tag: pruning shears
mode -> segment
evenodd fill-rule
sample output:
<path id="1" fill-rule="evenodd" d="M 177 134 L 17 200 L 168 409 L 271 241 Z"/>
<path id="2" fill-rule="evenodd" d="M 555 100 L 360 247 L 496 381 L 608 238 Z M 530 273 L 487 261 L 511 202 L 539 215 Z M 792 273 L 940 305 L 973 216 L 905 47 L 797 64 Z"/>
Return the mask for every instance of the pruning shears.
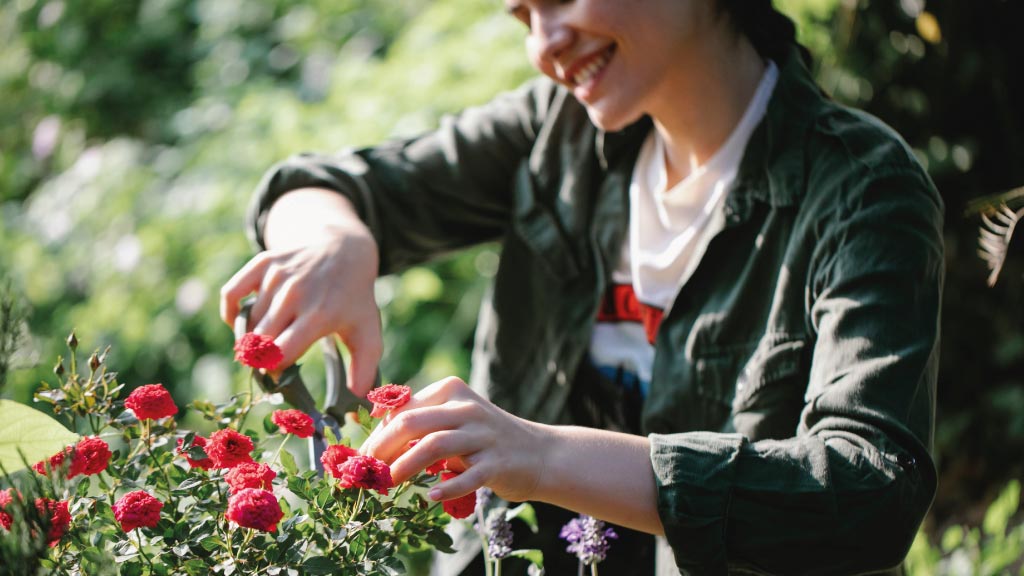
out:
<path id="1" fill-rule="evenodd" d="M 323 409 L 318 409 L 316 403 L 305 384 L 300 373 L 300 365 L 294 364 L 285 369 L 276 382 L 268 373 L 258 373 L 256 377 L 261 388 L 269 394 L 280 394 L 287 403 L 312 417 L 316 431 L 310 438 L 310 464 L 318 471 L 322 472 L 321 456 L 326 449 L 325 430 L 329 428 L 336 438 L 342 438 L 341 425 L 347 412 L 356 412 L 360 406 L 370 409 L 372 405 L 367 400 L 359 398 L 349 390 L 344 360 L 333 336 L 321 338 L 320 343 L 325 362 L 326 391 Z M 242 301 L 234 325 L 235 339 L 239 339 L 248 332 L 249 318 L 254 299 L 250 297 Z M 380 380 L 379 369 L 376 378 Z"/>

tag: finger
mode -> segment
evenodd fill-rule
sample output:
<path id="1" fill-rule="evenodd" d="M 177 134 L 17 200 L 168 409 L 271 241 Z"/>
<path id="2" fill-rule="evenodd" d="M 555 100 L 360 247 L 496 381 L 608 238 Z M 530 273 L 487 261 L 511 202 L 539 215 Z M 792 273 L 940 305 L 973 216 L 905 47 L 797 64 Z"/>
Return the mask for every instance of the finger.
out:
<path id="1" fill-rule="evenodd" d="M 374 431 L 361 448 L 361 452 L 389 463 L 393 462 L 407 447 L 410 441 L 425 438 L 428 434 L 448 430 L 454 430 L 465 427 L 471 419 L 471 406 L 452 403 L 447 403 L 440 406 L 428 406 L 406 410 Z"/>
<path id="2" fill-rule="evenodd" d="M 418 442 L 413 448 L 407 450 L 395 459 L 390 468 L 395 484 L 400 483 L 438 461 L 451 458 L 455 460 L 462 456 L 473 454 L 483 447 L 479 435 L 472 434 L 458 430 L 447 430 L 429 434 Z"/>
<path id="3" fill-rule="evenodd" d="M 485 486 L 488 475 L 487 466 L 482 464 L 471 468 L 460 474 L 442 482 L 436 485 L 428 492 L 428 496 L 435 501 L 439 501 L 448 500 L 461 497 L 473 492 L 481 487 Z"/>
<path id="4" fill-rule="evenodd" d="M 378 445 L 388 424 L 400 414 L 407 411 L 432 406 L 439 406 L 449 401 L 462 397 L 461 393 L 468 391 L 471 395 L 475 396 L 462 380 L 456 377 L 449 377 L 433 383 L 425 387 L 414 395 L 405 405 L 390 410 L 383 418 L 381 424 L 373 429 L 370 435 L 363 445 L 362 452 L 366 453 L 370 448 Z"/>
<path id="5" fill-rule="evenodd" d="M 220 313 L 222 318 L 229 326 L 233 326 L 235 318 L 239 310 L 239 302 L 242 298 L 258 289 L 263 276 L 263 272 L 269 263 L 269 259 L 264 256 L 265 253 L 260 253 L 251 259 L 228 280 L 221 288 L 220 307 Z"/>
<path id="6" fill-rule="evenodd" d="M 351 391 L 358 397 L 365 397 L 368 392 L 377 385 L 377 374 L 382 355 L 383 347 L 379 314 L 374 305 L 373 321 L 360 323 L 355 330 L 341 337 L 351 355 L 351 360 L 348 367 L 348 385 Z"/>
<path id="7" fill-rule="evenodd" d="M 268 334 L 266 325 L 268 313 L 274 302 L 279 300 L 283 297 L 292 300 L 285 290 L 287 283 L 286 275 L 279 267 L 269 266 L 264 273 L 257 293 L 257 297 L 250 312 L 249 325 L 252 331 L 261 334 L 276 335 L 284 326 L 279 326 L 274 334 Z"/>
<path id="8" fill-rule="evenodd" d="M 285 327 L 275 339 L 275 341 L 282 353 L 282 360 L 279 366 L 283 369 L 293 364 L 304 354 L 307 349 L 322 336 L 315 331 L 314 326 L 308 316 L 302 316 L 297 318 Z"/>
<path id="9" fill-rule="evenodd" d="M 261 293 L 258 304 L 270 301 L 264 305 L 267 311 L 261 316 L 255 316 L 255 306 L 253 319 L 258 319 L 252 332 L 277 338 L 303 311 L 296 311 L 296 304 L 301 301 L 301 296 L 297 295 L 295 290 L 289 282 L 274 292 Z"/>

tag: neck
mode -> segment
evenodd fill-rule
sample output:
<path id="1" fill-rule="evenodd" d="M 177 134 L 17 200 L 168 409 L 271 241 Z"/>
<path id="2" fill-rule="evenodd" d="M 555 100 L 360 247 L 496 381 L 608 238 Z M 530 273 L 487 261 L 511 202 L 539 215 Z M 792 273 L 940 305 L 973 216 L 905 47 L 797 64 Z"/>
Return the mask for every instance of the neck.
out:
<path id="1" fill-rule="evenodd" d="M 669 187 L 673 186 L 703 164 L 721 148 L 740 121 L 755 93 L 765 69 L 765 63 L 746 37 L 719 36 L 716 45 L 710 46 L 685 66 L 679 66 L 674 74 L 668 75 L 660 93 L 662 97 L 656 100 L 650 111 L 655 127 L 665 144 L 665 158 Z"/>

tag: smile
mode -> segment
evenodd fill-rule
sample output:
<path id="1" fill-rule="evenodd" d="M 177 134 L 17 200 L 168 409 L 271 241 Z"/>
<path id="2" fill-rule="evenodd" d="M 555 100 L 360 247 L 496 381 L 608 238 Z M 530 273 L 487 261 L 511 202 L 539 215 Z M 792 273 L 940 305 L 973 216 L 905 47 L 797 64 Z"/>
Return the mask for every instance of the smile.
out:
<path id="1" fill-rule="evenodd" d="M 613 44 L 606 49 L 590 62 L 583 66 L 571 76 L 573 86 L 584 86 L 596 77 L 604 68 L 608 63 L 614 54 L 615 50 L 615 45 Z"/>

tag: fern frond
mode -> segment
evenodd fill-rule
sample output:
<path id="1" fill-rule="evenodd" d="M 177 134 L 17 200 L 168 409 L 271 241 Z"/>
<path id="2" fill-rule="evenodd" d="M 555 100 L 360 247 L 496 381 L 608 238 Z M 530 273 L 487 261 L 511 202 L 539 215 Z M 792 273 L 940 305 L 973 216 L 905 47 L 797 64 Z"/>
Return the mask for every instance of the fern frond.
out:
<path id="1" fill-rule="evenodd" d="M 1014 212 L 1004 203 L 992 212 L 981 214 L 982 224 L 979 233 L 979 247 L 978 254 L 985 262 L 990 271 L 987 282 L 990 287 L 994 286 L 1005 263 L 1009 250 L 1011 240 L 1017 224 L 1024 216 L 1024 207 Z"/>

